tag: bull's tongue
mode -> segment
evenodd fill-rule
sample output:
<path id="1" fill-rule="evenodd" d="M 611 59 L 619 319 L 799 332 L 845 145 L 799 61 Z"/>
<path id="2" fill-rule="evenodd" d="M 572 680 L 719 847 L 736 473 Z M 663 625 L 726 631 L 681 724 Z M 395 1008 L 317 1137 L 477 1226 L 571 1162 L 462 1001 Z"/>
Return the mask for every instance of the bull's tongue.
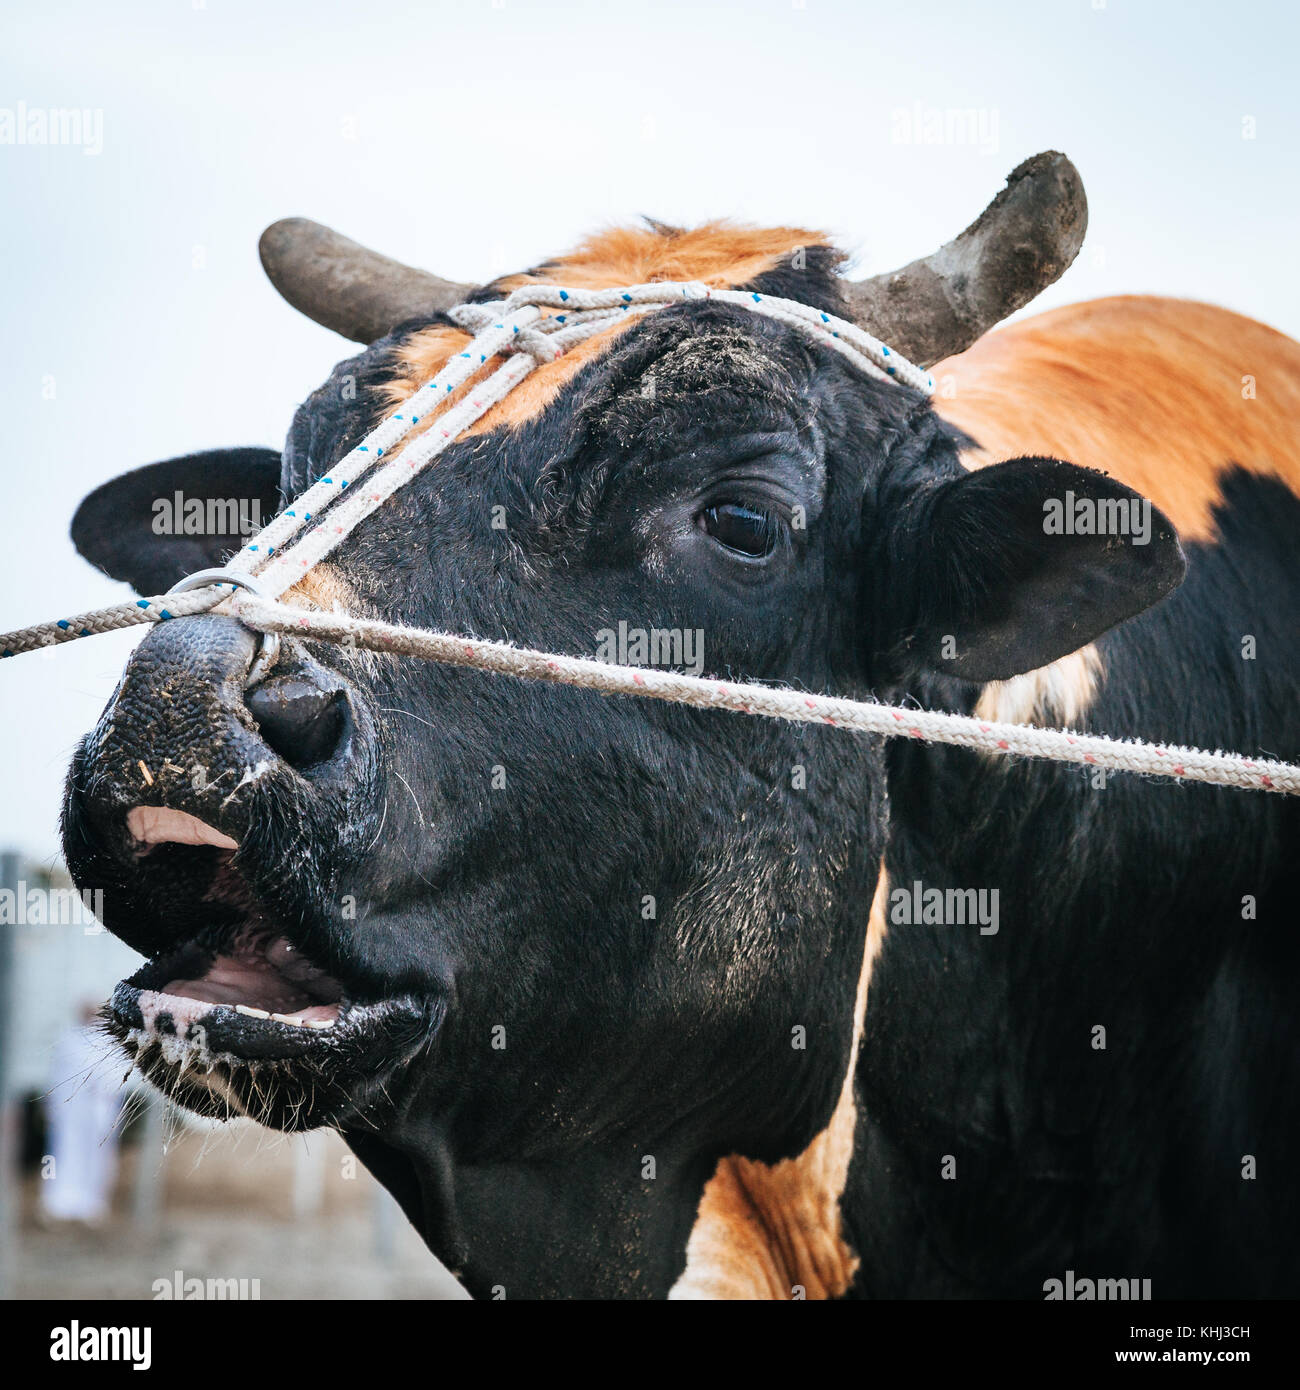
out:
<path id="1" fill-rule="evenodd" d="M 165 994 L 236 1007 L 253 1015 L 275 1015 L 296 1023 L 329 1022 L 338 1016 L 339 986 L 327 973 L 305 960 L 287 940 L 279 938 L 238 946 L 232 954 L 218 955 L 201 978 L 172 980 L 165 986 Z"/>

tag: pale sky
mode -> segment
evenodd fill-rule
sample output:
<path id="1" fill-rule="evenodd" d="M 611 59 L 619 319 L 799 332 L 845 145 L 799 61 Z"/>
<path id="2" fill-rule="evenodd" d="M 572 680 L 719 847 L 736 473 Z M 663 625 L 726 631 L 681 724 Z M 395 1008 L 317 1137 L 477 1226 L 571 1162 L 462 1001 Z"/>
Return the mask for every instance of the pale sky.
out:
<path id="1" fill-rule="evenodd" d="M 420 4 L 171 0 L 42 4 L 7 12 L 0 68 L 0 171 L 4 386 L 11 437 L 0 477 L 0 630 L 70 613 L 127 596 L 74 555 L 67 524 L 84 493 L 122 470 L 205 447 L 280 443 L 294 407 L 350 348 L 283 305 L 262 276 L 255 249 L 260 229 L 282 215 L 311 215 L 384 252 L 474 282 L 530 264 L 604 224 L 643 214 L 687 224 L 717 216 L 827 228 L 873 272 L 933 250 L 979 212 L 1018 161 L 1046 147 L 1064 150 L 1079 166 L 1090 196 L 1091 229 L 1077 265 L 1038 302 L 1043 307 L 1118 292 L 1153 292 L 1213 300 L 1299 336 L 1300 109 L 1294 65 L 1300 30 L 1295 4 L 1047 0 L 879 4 L 858 0 L 743 0 L 736 4 L 440 0 Z M 96 720 L 138 635 L 114 634 L 0 664 L 0 845 L 54 857 L 60 786 L 74 743 Z M 88 111 L 80 145 L 12 144 L 18 113 L 56 108 Z M 917 144 L 936 112 L 975 111 L 974 141 Z"/>

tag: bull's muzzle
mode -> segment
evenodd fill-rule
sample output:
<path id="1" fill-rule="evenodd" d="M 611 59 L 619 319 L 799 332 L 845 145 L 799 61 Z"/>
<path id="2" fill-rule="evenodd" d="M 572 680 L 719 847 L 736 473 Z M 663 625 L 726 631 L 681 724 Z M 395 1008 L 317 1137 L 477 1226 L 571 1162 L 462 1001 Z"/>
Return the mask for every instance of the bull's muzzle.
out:
<path id="1" fill-rule="evenodd" d="M 230 617 L 205 615 L 161 623 L 139 646 L 128 663 L 119 690 L 82 752 L 86 763 L 85 807 L 106 845 L 126 850 L 128 814 L 136 807 L 167 807 L 193 816 L 240 842 L 247 831 L 248 796 L 241 794 L 252 782 L 296 777 L 335 783 L 344 775 L 355 734 L 349 687 L 343 678 L 314 661 L 298 643 L 285 641 L 276 665 L 253 685 L 258 636 Z"/>

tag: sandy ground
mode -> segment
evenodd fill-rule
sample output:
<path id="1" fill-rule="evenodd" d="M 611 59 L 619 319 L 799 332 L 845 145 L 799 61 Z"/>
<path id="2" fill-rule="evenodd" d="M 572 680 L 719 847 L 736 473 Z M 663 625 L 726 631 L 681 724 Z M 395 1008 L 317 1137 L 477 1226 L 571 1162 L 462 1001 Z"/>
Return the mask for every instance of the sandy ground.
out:
<path id="1" fill-rule="evenodd" d="M 124 1151 L 111 1220 L 95 1231 L 77 1223 L 46 1227 L 39 1218 L 39 1178 L 29 1178 L 23 1185 L 21 1221 L 9 1253 L 12 1298 L 154 1299 L 157 1279 L 240 1279 L 262 1299 L 444 1299 L 464 1296 L 395 1206 L 331 1131 L 284 1138 L 241 1122 L 206 1131 L 182 1130 L 171 1137 L 165 1156 L 152 1155 L 160 1176 L 156 1220 L 140 1222 L 133 1218 L 139 1149 Z"/>

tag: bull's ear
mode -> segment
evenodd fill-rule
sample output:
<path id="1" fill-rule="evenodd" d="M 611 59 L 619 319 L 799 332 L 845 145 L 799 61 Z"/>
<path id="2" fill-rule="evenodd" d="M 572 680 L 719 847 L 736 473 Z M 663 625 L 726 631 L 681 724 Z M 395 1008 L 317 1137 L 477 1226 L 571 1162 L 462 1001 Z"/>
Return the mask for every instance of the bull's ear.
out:
<path id="1" fill-rule="evenodd" d="M 143 595 L 159 594 L 190 573 L 219 564 L 242 547 L 247 537 L 265 525 L 280 508 L 280 454 L 265 448 L 238 448 L 203 452 L 138 468 L 100 486 L 82 501 L 71 524 L 71 537 L 80 554 L 114 579 L 125 580 Z"/>
<path id="2" fill-rule="evenodd" d="M 1113 626 L 1153 605 L 1180 584 L 1187 566 L 1174 526 L 1146 499 L 1103 473 L 1050 459 L 1022 458 L 968 473 L 940 484 L 902 514 L 891 533 L 888 581 L 902 601 L 893 628 L 895 664 L 904 672 L 930 669 L 974 681 L 1000 680 L 1041 667 L 1083 646 Z"/>

